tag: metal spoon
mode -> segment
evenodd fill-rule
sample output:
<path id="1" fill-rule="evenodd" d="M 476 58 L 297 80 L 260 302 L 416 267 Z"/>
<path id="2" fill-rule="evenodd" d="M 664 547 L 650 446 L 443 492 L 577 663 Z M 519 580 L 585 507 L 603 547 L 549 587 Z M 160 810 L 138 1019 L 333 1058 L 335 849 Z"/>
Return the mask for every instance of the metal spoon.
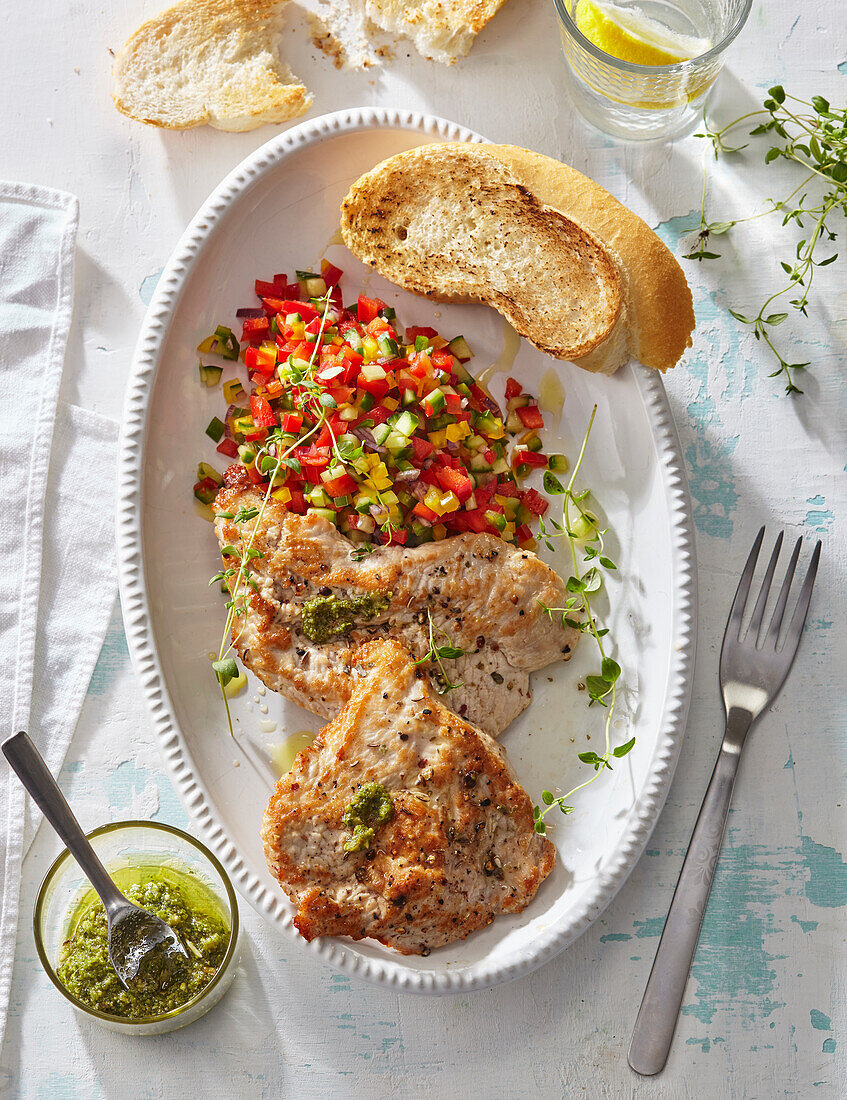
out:
<path id="1" fill-rule="evenodd" d="M 150 992 L 163 988 L 188 954 L 175 932 L 165 921 L 130 902 L 117 887 L 94 851 L 47 766 L 26 732 L 19 732 L 2 742 L 2 751 L 20 780 L 64 843 L 102 900 L 108 920 L 108 948 L 110 960 L 123 986 L 134 992 Z"/>

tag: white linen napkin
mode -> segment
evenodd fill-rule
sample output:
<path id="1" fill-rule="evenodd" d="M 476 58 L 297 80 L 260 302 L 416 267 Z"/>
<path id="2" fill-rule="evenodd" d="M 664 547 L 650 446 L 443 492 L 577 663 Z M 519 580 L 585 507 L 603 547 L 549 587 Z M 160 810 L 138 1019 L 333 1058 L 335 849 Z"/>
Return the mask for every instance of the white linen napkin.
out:
<path id="1" fill-rule="evenodd" d="M 37 187 L 0 183 L 0 505 L 4 514 L 0 526 L 0 696 L 2 739 L 23 728 L 29 731 L 54 773 L 61 767 L 108 624 L 116 593 L 113 515 L 117 424 L 97 414 L 59 402 L 59 390 L 72 311 L 74 255 L 79 205 L 74 196 Z M 21 862 L 35 834 L 38 814 L 5 761 L 0 768 L 0 1040 L 5 1029 L 17 931 Z"/>

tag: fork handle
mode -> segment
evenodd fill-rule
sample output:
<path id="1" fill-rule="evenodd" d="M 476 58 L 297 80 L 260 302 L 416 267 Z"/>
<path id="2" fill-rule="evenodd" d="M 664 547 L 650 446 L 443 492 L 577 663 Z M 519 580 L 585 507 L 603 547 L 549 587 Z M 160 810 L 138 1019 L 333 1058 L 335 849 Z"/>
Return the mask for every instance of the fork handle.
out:
<path id="1" fill-rule="evenodd" d="M 728 715 L 726 734 L 700 810 L 671 904 L 635 1025 L 628 1056 L 629 1066 L 639 1074 L 652 1075 L 661 1071 L 667 1060 L 697 943 L 723 838 L 743 743 L 752 722 L 750 713 L 733 707 Z"/>

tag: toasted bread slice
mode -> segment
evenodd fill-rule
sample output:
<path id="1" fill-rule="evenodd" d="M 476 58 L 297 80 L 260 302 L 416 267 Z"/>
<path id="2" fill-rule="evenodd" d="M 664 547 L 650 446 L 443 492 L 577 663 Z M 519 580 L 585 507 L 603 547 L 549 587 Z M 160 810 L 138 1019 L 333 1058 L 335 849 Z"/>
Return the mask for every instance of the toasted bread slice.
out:
<path id="1" fill-rule="evenodd" d="M 371 21 L 383 30 L 410 38 L 421 55 L 428 59 L 450 64 L 467 55 L 480 31 L 504 4 L 507 0 L 358 0 L 357 6 L 361 7 Z"/>
<path id="2" fill-rule="evenodd" d="M 558 210 L 580 224 L 601 242 L 617 267 L 625 304 L 614 331 L 596 350 L 579 360 L 580 367 L 610 374 L 632 356 L 646 366 L 663 371 L 673 367 L 691 344 L 695 321 L 691 291 L 681 267 L 663 241 L 640 218 L 592 180 L 567 165 L 545 156 L 515 146 L 481 145 L 480 150 L 508 167 L 540 201 Z"/>
<path id="3" fill-rule="evenodd" d="M 205 124 L 227 131 L 246 131 L 268 123 L 283 123 L 305 112 L 313 98 L 277 54 L 277 43 L 282 30 L 284 0 L 185 0 L 138 28 L 117 55 L 113 71 L 113 99 L 118 110 L 134 119 L 163 128 L 186 129 Z"/>
<path id="4" fill-rule="evenodd" d="M 358 179 L 342 204 L 341 231 L 345 243 L 360 259 L 403 288 L 439 300 L 481 301 L 495 307 L 529 342 L 558 359 L 579 359 L 601 344 L 613 330 L 622 306 L 620 283 L 614 264 L 593 236 L 563 214 L 544 205 L 515 176 L 507 166 L 475 144 L 435 144 L 395 155 Z"/>

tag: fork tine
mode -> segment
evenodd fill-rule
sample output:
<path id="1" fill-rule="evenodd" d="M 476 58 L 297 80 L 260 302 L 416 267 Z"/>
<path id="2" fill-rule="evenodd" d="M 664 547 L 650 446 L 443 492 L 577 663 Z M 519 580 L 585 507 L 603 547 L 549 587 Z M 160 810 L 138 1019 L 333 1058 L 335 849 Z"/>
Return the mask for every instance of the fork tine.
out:
<path id="1" fill-rule="evenodd" d="M 809 607 L 819 562 L 821 550 L 821 544 L 819 540 L 816 545 L 807 571 L 796 607 L 791 619 L 782 648 L 783 651 L 790 649 L 796 650 L 802 634 Z"/>
<path id="2" fill-rule="evenodd" d="M 727 623 L 725 638 L 730 638 L 734 633 L 735 639 L 739 636 L 741 623 L 758 557 L 765 531 L 764 525 L 759 531 L 755 539 L 740 579 Z"/>
<path id="3" fill-rule="evenodd" d="M 777 641 L 787 602 L 802 543 L 802 538 L 798 538 L 792 553 L 765 640 L 764 645 L 776 647 Z"/>
<path id="4" fill-rule="evenodd" d="M 755 645 L 760 630 L 783 540 L 783 532 L 779 531 L 763 581 L 760 589 L 746 637 L 751 639 Z"/>

